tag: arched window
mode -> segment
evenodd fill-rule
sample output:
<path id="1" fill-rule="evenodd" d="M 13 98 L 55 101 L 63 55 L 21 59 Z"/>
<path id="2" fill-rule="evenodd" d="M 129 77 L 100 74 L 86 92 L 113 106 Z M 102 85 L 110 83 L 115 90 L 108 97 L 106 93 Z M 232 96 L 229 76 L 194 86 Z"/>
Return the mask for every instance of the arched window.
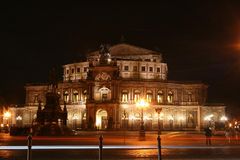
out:
<path id="1" fill-rule="evenodd" d="M 163 91 L 158 91 L 157 96 L 157 102 L 160 103 L 158 104 L 163 103 Z"/>
<path id="2" fill-rule="evenodd" d="M 79 95 L 78 91 L 74 90 L 73 93 L 73 102 L 76 103 L 77 103 L 79 99 Z"/>
<path id="3" fill-rule="evenodd" d="M 122 93 L 122 102 L 124 103 L 128 102 L 128 90 L 123 90 Z"/>
<path id="4" fill-rule="evenodd" d="M 110 95 L 110 91 L 111 93 L 110 89 L 104 86 L 103 87 L 99 89 L 99 91 L 101 94 L 102 101 L 104 101 L 108 100 L 108 99 Z"/>
<path id="5" fill-rule="evenodd" d="M 146 96 L 147 102 L 152 102 L 153 94 L 151 90 L 148 90 Z"/>
<path id="6" fill-rule="evenodd" d="M 68 91 L 65 91 L 64 94 L 64 100 L 65 102 L 69 102 L 69 95 Z"/>
<path id="7" fill-rule="evenodd" d="M 134 93 L 134 101 L 137 102 L 140 100 L 140 91 L 139 90 L 135 90 Z"/>
<path id="8" fill-rule="evenodd" d="M 168 93 L 167 99 L 168 103 L 173 103 L 173 93 L 174 92 L 170 91 Z"/>
<path id="9" fill-rule="evenodd" d="M 86 102 L 87 98 L 87 90 L 84 90 L 83 93 L 83 101 Z"/>

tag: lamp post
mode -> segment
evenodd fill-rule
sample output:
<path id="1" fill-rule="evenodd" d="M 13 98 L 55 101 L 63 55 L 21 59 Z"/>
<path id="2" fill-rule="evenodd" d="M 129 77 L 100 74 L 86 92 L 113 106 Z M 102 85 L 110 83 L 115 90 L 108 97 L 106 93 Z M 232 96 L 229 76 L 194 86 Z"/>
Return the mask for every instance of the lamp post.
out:
<path id="1" fill-rule="evenodd" d="M 160 120 L 159 122 L 160 118 L 160 114 L 162 110 L 162 108 L 160 107 L 156 108 L 155 109 L 156 113 L 157 111 L 158 117 L 158 134 L 159 136 L 161 132 L 160 129 Z"/>
<path id="2" fill-rule="evenodd" d="M 211 114 L 206 116 L 205 115 L 204 120 L 208 122 L 207 128 L 208 127 L 212 127 L 211 121 L 212 121 L 213 114 Z"/>
<path id="3" fill-rule="evenodd" d="M 124 130 L 124 144 L 125 146 L 126 136 L 126 131 L 125 133 L 126 129 L 126 121 L 125 123 L 126 117 L 126 113 L 125 108 L 123 112 L 124 120 L 123 126 Z"/>
<path id="4" fill-rule="evenodd" d="M 158 117 L 158 135 L 157 139 L 158 145 L 158 160 L 162 160 L 161 149 L 161 140 L 160 133 L 161 135 L 160 125 L 160 121 L 159 121 L 161 110 L 162 112 L 162 108 L 160 107 L 156 107 L 158 108 L 155 108 L 156 113 L 157 111 Z"/>
<path id="5" fill-rule="evenodd" d="M 140 110 L 141 108 L 141 115 L 140 128 L 139 137 L 140 135 L 140 140 L 145 140 L 145 133 L 144 124 L 143 109 L 149 106 L 149 104 L 144 100 L 142 99 L 136 103 L 136 105 Z"/>

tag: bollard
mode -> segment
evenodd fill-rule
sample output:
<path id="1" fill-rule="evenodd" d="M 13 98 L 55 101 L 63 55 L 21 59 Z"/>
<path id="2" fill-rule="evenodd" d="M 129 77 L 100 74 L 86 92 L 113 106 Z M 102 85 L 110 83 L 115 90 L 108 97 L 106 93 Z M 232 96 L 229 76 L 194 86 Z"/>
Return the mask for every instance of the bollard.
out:
<path id="1" fill-rule="evenodd" d="M 162 160 L 161 149 L 161 139 L 159 134 L 157 138 L 158 144 L 158 160 Z"/>
<path id="2" fill-rule="evenodd" d="M 99 160 L 102 160 L 102 155 L 103 141 L 103 137 L 104 136 L 100 135 L 99 140 Z"/>
<path id="3" fill-rule="evenodd" d="M 27 160 L 31 160 L 31 155 L 32 141 L 32 137 L 30 134 L 27 139 L 28 141 L 28 145 L 27 156 Z"/>

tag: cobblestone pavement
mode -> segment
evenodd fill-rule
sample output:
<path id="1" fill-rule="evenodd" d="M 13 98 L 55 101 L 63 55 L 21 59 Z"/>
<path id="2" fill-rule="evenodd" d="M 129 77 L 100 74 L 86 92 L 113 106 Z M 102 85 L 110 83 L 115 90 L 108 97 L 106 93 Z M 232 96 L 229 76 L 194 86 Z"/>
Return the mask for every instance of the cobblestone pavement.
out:
<path id="1" fill-rule="evenodd" d="M 172 159 L 170 160 L 177 159 L 177 160 L 184 159 L 203 160 L 214 159 L 218 160 L 229 159 L 240 159 L 240 146 L 234 141 L 229 143 L 222 137 L 213 137 L 213 145 L 207 148 L 205 144 L 205 138 L 202 133 L 194 132 L 164 132 L 162 136 L 162 143 L 164 150 L 162 148 L 163 160 Z M 98 145 L 98 134 L 104 134 L 104 145 L 134 145 L 138 146 L 145 145 L 156 145 L 156 136 L 155 132 L 147 132 L 145 141 L 138 141 L 138 132 L 126 132 L 124 137 L 122 132 L 85 132 L 80 135 L 73 137 L 33 137 L 33 145 Z M 32 160 L 68 160 L 91 159 L 98 159 L 98 150 L 71 150 L 32 150 Z M 139 159 L 137 160 L 157 159 L 157 149 L 108 149 L 103 150 L 103 159 L 115 159 L 113 160 L 122 159 Z M 26 150 L 0 150 L 0 160 L 26 160 Z M 1 146 L 21 145 L 26 145 L 26 137 L 14 137 L 4 134 L 0 134 L 0 142 Z"/>

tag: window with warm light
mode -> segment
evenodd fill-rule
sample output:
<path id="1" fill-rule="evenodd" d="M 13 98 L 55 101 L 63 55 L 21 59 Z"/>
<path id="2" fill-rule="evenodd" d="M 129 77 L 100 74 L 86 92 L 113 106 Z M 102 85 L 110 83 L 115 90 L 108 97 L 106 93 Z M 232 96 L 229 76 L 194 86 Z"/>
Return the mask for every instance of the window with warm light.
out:
<path id="1" fill-rule="evenodd" d="M 146 98 L 147 102 L 152 102 L 153 95 L 152 91 L 148 90 L 150 91 L 147 91 L 147 93 Z"/>
<path id="2" fill-rule="evenodd" d="M 87 90 L 84 90 L 83 93 L 83 101 L 86 102 L 87 96 Z"/>
<path id="3" fill-rule="evenodd" d="M 74 90 L 76 91 L 73 91 L 73 101 L 74 103 L 78 102 L 79 98 L 79 96 L 78 91 Z"/>
<path id="4" fill-rule="evenodd" d="M 159 103 L 163 103 L 163 92 L 162 91 L 158 91 L 157 96 L 157 102 Z"/>
<path id="5" fill-rule="evenodd" d="M 134 101 L 136 102 L 140 100 L 140 91 L 139 90 L 135 90 L 134 93 Z"/>
<path id="6" fill-rule="evenodd" d="M 171 92 L 168 92 L 168 94 L 167 99 L 168 103 L 173 103 L 173 92 L 169 91 Z"/>
<path id="7" fill-rule="evenodd" d="M 69 101 L 69 95 L 68 91 L 65 91 L 64 94 L 64 101 L 67 102 Z"/>
<path id="8" fill-rule="evenodd" d="M 128 92 L 129 91 L 126 90 L 122 91 L 122 102 L 126 103 L 127 101 L 128 103 Z"/>

